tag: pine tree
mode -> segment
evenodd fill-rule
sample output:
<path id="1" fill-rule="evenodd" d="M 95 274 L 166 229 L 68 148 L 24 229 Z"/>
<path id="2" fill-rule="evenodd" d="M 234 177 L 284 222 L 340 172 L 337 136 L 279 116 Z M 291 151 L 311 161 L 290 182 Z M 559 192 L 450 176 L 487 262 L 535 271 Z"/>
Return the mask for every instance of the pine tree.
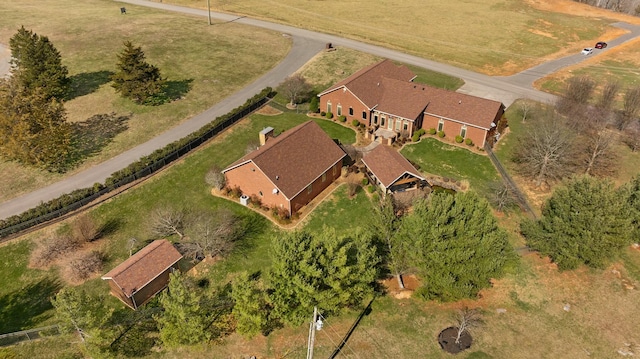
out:
<path id="1" fill-rule="evenodd" d="M 141 47 L 136 47 L 129 41 L 125 41 L 123 51 L 118 56 L 117 72 L 111 78 L 113 82 L 112 87 L 124 97 L 132 100 L 138 104 L 160 104 L 166 101 L 164 94 L 164 90 L 166 81 L 161 77 L 160 70 L 156 67 L 146 62 L 144 53 Z"/>
<path id="2" fill-rule="evenodd" d="M 475 298 L 480 290 L 490 286 L 490 280 L 500 276 L 508 260 L 514 256 L 508 241 L 506 233 L 498 227 L 486 201 L 482 200 L 473 192 L 459 193 L 454 196 L 443 193 L 433 194 L 429 200 L 420 200 L 414 204 L 413 212 L 403 218 L 399 235 L 407 242 L 413 244 L 412 260 L 423 278 L 425 284 L 417 293 L 425 299 L 439 299 L 445 301 L 453 301 L 465 298 Z"/>
<path id="3" fill-rule="evenodd" d="M 70 82 L 67 68 L 63 65 L 60 53 L 50 41 L 47 37 L 38 35 L 29 30 L 21 27 L 15 35 L 10 40 L 10 46 L 12 53 L 12 76 L 16 77 L 25 91 L 31 92 L 39 88 L 46 100 L 53 98 L 62 100 L 69 90 Z"/>
<path id="4" fill-rule="evenodd" d="M 369 236 L 359 233 L 352 237 L 339 237 L 334 229 L 324 228 L 320 234 L 314 235 L 304 231 L 274 238 L 272 249 L 273 266 L 270 275 L 270 283 L 273 293 L 271 297 L 275 316 L 292 325 L 300 325 L 316 305 L 325 314 L 338 313 L 342 308 L 360 305 L 365 298 L 373 294 L 375 281 L 378 276 L 379 259 L 376 255 L 376 250 Z"/>
<path id="5" fill-rule="evenodd" d="M 631 219 L 633 230 L 631 237 L 632 241 L 640 242 L 640 174 L 634 177 L 631 181 L 628 186 L 628 201 L 631 211 Z"/>
<path id="6" fill-rule="evenodd" d="M 163 343 L 169 347 L 175 347 L 186 344 L 193 344 L 201 342 L 210 338 L 210 333 L 206 330 L 207 326 L 207 317 L 202 309 L 200 305 L 200 298 L 201 294 L 181 276 L 180 272 L 175 272 L 170 275 L 170 279 L 168 290 L 161 295 L 159 300 L 164 310 L 163 314 L 156 317 L 160 330 L 160 337 Z"/>
<path id="7" fill-rule="evenodd" d="M 408 255 L 409 249 L 406 241 L 402 240 L 398 234 L 398 229 L 402 220 L 396 214 L 396 209 L 391 195 L 387 195 L 380 203 L 379 206 L 374 207 L 374 214 L 371 218 L 370 226 L 374 236 L 377 238 L 384 250 L 386 262 L 391 272 L 396 278 L 400 289 L 405 287 L 402 278 L 402 274 L 409 268 L 408 259 Z"/>
<path id="8" fill-rule="evenodd" d="M 39 86 L 27 92 L 17 78 L 12 77 L 0 84 L 0 149 L 5 158 L 44 168 L 50 171 L 64 171 L 67 167 L 72 149 L 72 130 L 66 119 L 66 111 L 62 103 L 54 98 L 50 98 Z"/>
<path id="9" fill-rule="evenodd" d="M 537 221 L 524 221 L 521 225 L 521 230 L 527 240 L 528 245 L 542 254 L 550 256 L 560 269 L 573 269 L 582 264 L 597 268 L 602 268 L 619 253 L 620 249 L 630 242 L 630 233 L 632 228 L 629 204 L 620 198 L 627 198 L 623 192 L 615 189 L 610 182 L 585 176 L 570 180 L 564 186 L 557 188 L 542 209 L 542 218 Z"/>
<path id="10" fill-rule="evenodd" d="M 233 314 L 237 321 L 237 332 L 250 338 L 259 333 L 264 332 L 267 326 L 269 313 L 270 309 L 267 300 L 267 293 L 263 290 L 261 281 L 251 278 L 246 272 L 242 272 L 233 282 L 232 296 L 235 302 L 233 310 Z"/>
<path id="11" fill-rule="evenodd" d="M 98 331 L 106 321 L 107 315 L 102 296 L 96 298 L 88 296 L 86 292 L 72 287 L 63 289 L 52 299 L 52 304 L 56 310 L 55 314 L 59 324 L 60 329 L 64 332 L 69 332 L 74 331 L 78 333 L 83 341 L 98 335 Z"/>

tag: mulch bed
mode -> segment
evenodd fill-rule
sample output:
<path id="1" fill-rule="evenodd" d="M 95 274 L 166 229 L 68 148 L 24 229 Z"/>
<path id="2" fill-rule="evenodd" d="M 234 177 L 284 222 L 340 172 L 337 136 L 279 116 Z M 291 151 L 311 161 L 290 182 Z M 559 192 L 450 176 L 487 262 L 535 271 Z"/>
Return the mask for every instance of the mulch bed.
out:
<path id="1" fill-rule="evenodd" d="M 472 338 L 468 331 L 463 332 L 458 343 L 456 343 L 456 340 L 458 332 L 458 327 L 449 327 L 440 332 L 438 337 L 438 341 L 442 349 L 449 353 L 454 354 L 458 353 L 467 349 L 471 347 L 472 342 Z"/>

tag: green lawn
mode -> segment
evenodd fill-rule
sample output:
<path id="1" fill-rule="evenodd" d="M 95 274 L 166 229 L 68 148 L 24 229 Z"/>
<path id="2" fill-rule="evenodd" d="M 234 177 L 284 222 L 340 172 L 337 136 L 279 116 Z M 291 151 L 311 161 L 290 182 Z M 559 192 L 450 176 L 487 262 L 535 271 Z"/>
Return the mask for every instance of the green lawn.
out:
<path id="1" fill-rule="evenodd" d="M 428 137 L 422 139 L 418 143 L 405 146 L 401 152 L 406 158 L 420 166 L 420 171 L 427 174 L 432 174 L 457 180 L 468 180 L 471 188 L 482 194 L 486 194 L 488 190 L 488 184 L 499 179 L 499 175 L 488 157 L 484 155 L 476 154 L 468 150 L 447 144 L 439 141 L 434 138 Z"/>
<path id="2" fill-rule="evenodd" d="M 288 52 L 292 41 L 279 33 L 233 23 L 219 23 L 214 26 L 207 26 L 206 19 L 129 5 L 126 17 L 120 14 L 119 3 L 102 0 L 75 1 L 71 0 L 45 0 L 34 3 L 17 0 L 0 1 L 0 43 L 7 44 L 20 26 L 48 37 L 61 53 L 63 64 L 68 67 L 73 91 L 65 105 L 70 122 L 82 122 L 97 114 L 115 114 L 129 117 L 122 129 L 116 130 L 112 141 L 97 138 L 89 143 L 105 142 L 77 170 L 86 169 L 150 139 L 190 117 L 200 113 L 253 81 L 275 66 Z M 119 97 L 109 85 L 109 75 L 115 71 L 117 59 L 116 54 L 121 51 L 125 40 L 130 40 L 144 51 L 148 62 L 159 67 L 163 76 L 167 78 L 170 89 L 180 99 L 161 106 L 140 106 Z M 0 161 L 0 202 L 59 180 L 63 176 L 23 167 L 14 162 Z"/>

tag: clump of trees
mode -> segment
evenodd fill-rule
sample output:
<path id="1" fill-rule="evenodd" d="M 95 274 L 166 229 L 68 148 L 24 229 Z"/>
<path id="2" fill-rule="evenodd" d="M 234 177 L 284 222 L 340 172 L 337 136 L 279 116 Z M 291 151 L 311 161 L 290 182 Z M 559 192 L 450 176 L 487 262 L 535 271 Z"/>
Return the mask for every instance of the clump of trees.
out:
<path id="1" fill-rule="evenodd" d="M 112 87 L 124 97 L 130 99 L 138 104 L 153 105 L 159 105 L 168 101 L 165 91 L 166 85 L 166 80 L 161 75 L 159 68 L 148 63 L 145 59 L 145 55 L 141 47 L 136 47 L 129 41 L 125 41 L 123 50 L 118 55 L 117 71 L 112 75 L 111 79 L 113 82 Z"/>
<path id="2" fill-rule="evenodd" d="M 54 172 L 64 172 L 68 167 L 72 150 L 72 133 L 70 125 L 66 120 L 66 112 L 62 101 L 69 90 L 68 70 L 62 63 L 60 54 L 47 37 L 38 35 L 22 27 L 10 40 L 12 73 L 10 77 L 0 81 L 0 151 L 5 158 L 29 165 L 38 167 Z"/>
<path id="3" fill-rule="evenodd" d="M 638 230 L 639 217 L 638 213 L 639 179 L 635 178 L 630 185 L 617 189 L 608 181 L 587 176 L 582 176 L 570 180 L 555 190 L 542 209 L 542 218 L 536 221 L 526 220 L 521 223 L 521 232 L 526 237 L 528 246 L 551 258 L 561 270 L 577 268 L 581 264 L 596 268 L 602 268 L 618 255 L 621 249 L 630 243 L 632 234 Z"/>
<path id="4" fill-rule="evenodd" d="M 523 122 L 527 129 L 519 138 L 513 153 L 513 160 L 517 165 L 518 172 L 533 182 L 536 187 L 548 187 L 557 182 L 577 174 L 585 174 L 601 177 L 613 176 L 617 172 L 620 162 L 614 147 L 621 137 L 633 150 L 637 145 L 638 118 L 640 111 L 640 87 L 632 87 L 625 91 L 622 109 L 616 110 L 614 105 L 622 89 L 618 82 L 609 82 L 603 85 L 599 97 L 594 98 L 596 83 L 585 75 L 568 79 L 564 93 L 554 106 L 533 106 L 528 102 L 521 103 L 518 110 L 523 117 Z"/>

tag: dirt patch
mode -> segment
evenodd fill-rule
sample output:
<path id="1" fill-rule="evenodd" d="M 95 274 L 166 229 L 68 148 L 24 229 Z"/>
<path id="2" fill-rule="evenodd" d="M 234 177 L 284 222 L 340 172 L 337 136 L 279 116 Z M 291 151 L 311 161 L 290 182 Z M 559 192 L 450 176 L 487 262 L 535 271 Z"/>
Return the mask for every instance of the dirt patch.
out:
<path id="1" fill-rule="evenodd" d="M 386 289 L 389 294 L 397 299 L 403 299 L 410 298 L 416 289 L 421 285 L 419 281 L 415 275 L 404 275 L 402 277 L 405 289 L 400 288 L 396 277 L 390 277 L 382 281 L 381 285 L 382 284 Z"/>
<path id="2" fill-rule="evenodd" d="M 283 112 L 269 105 L 265 105 L 257 111 L 256 112 L 257 114 L 271 116 L 279 115 L 283 113 Z"/>
<path id="3" fill-rule="evenodd" d="M 472 342 L 472 338 L 470 334 L 466 331 L 462 332 L 458 340 L 458 328 L 454 327 L 449 327 L 440 332 L 438 337 L 438 341 L 442 349 L 451 354 L 456 354 L 467 349 L 471 347 Z"/>

